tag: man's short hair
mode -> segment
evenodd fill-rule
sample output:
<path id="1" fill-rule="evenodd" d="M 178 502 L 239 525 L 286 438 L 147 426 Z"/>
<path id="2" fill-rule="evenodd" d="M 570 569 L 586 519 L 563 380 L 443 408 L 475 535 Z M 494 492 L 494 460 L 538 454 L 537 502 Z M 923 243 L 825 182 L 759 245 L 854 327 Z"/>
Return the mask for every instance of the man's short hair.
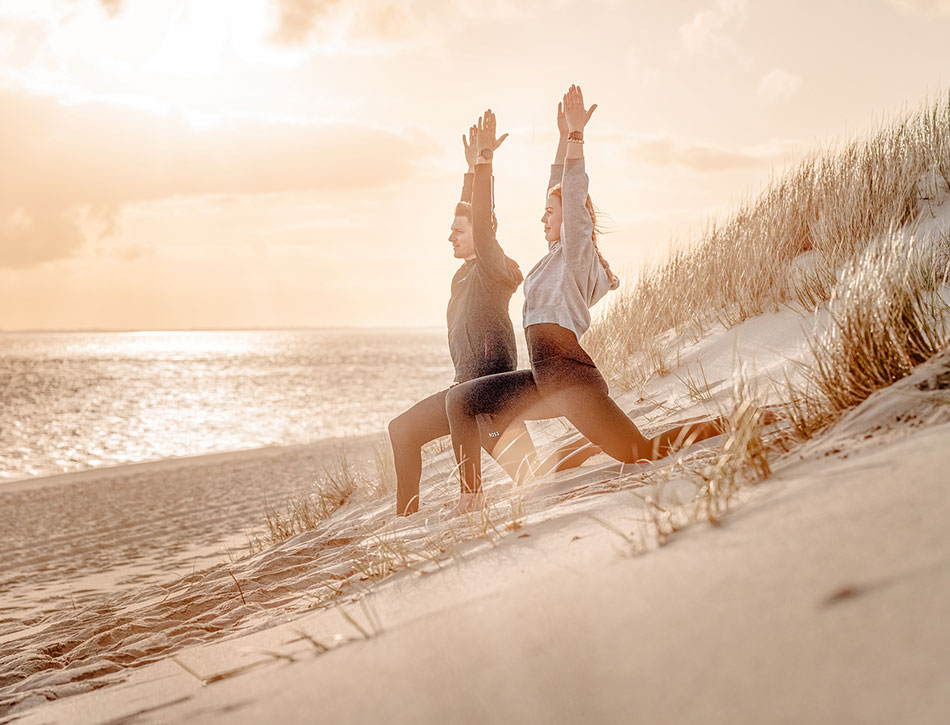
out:
<path id="1" fill-rule="evenodd" d="M 455 210 L 455 216 L 467 218 L 473 224 L 473 208 L 471 203 L 462 201 L 457 203 Z M 492 230 L 497 233 L 497 226 L 498 228 L 497 218 L 492 211 Z"/>

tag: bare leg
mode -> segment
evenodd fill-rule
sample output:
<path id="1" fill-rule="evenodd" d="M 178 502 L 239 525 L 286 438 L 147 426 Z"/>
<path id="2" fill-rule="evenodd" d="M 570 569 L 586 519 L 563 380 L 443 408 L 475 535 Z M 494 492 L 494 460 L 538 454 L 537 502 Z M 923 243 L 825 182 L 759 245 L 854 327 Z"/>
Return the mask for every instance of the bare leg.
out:
<path id="1" fill-rule="evenodd" d="M 635 425 L 607 394 L 606 386 L 580 385 L 560 389 L 545 398 L 562 411 L 575 427 L 591 441 L 609 455 L 617 460 L 628 463 L 658 459 L 700 440 L 719 435 L 724 429 L 722 420 L 687 423 L 663 432 L 651 438 L 646 438 Z"/>
<path id="2" fill-rule="evenodd" d="M 443 390 L 419 402 L 390 422 L 388 429 L 393 450 L 397 481 L 397 494 L 396 509 L 398 515 L 408 516 L 419 510 L 419 485 L 421 474 L 421 449 L 426 443 L 449 433 L 449 426 L 445 411 L 445 400 L 448 390 Z"/>
<path id="3" fill-rule="evenodd" d="M 503 416 L 478 415 L 482 436 L 482 446 L 491 455 L 516 483 L 524 483 L 530 478 L 537 463 L 537 456 L 533 441 L 523 419 L 509 421 Z"/>

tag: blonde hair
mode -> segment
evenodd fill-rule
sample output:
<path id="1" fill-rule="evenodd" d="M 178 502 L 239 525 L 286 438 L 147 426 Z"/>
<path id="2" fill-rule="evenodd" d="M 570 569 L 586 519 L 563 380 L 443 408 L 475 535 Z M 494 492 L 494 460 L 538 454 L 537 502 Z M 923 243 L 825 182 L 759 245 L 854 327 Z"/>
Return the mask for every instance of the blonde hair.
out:
<path id="1" fill-rule="evenodd" d="M 598 215 L 595 207 L 589 194 L 588 194 L 585 201 L 585 207 L 590 216 L 592 224 L 592 230 L 591 237 L 594 248 L 599 260 L 607 275 L 609 281 L 612 285 L 616 278 L 611 269 L 609 264 L 604 257 L 599 248 L 597 242 L 598 235 L 603 231 L 598 222 Z M 547 195 L 556 197 L 561 202 L 563 207 L 563 201 L 561 188 L 561 184 L 557 184 L 549 189 Z"/>

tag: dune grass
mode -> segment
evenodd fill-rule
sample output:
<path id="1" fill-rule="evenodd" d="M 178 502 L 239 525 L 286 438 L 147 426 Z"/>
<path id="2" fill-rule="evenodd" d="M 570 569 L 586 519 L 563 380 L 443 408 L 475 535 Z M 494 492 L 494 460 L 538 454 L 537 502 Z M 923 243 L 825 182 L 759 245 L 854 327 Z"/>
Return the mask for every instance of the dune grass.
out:
<path id="1" fill-rule="evenodd" d="M 582 342 L 606 375 L 621 389 L 635 389 L 678 366 L 680 352 L 718 325 L 728 329 L 751 317 L 789 305 L 816 331 L 806 337 L 810 355 L 783 383 L 792 433 L 775 448 L 810 438 L 879 389 L 891 385 L 950 344 L 950 309 L 941 294 L 950 282 L 950 230 L 915 236 L 919 224 L 950 198 L 950 99 L 948 95 L 841 147 L 816 152 L 769 185 L 758 198 L 737 208 L 729 218 L 713 223 L 701 243 L 691 249 L 675 248 L 664 261 L 645 269 L 637 282 L 612 297 Z M 755 391 L 737 389 L 729 434 L 713 461 L 700 468 L 687 466 L 683 473 L 701 489 L 693 504 L 666 509 L 653 500 L 645 500 L 659 545 L 688 523 L 701 519 L 718 524 L 741 483 L 769 476 L 769 451 L 754 413 L 757 408 Z M 701 367 L 676 376 L 696 403 L 712 399 Z"/>
<path id="2" fill-rule="evenodd" d="M 932 203 L 945 196 L 950 186 L 950 94 L 931 104 L 842 147 L 817 152 L 771 183 L 758 198 L 737 208 L 728 219 L 712 223 L 703 241 L 692 249 L 674 249 L 666 260 L 644 270 L 635 284 L 616 293 L 585 336 L 582 343 L 608 377 L 625 390 L 638 387 L 653 375 L 667 372 L 683 344 L 700 339 L 715 323 L 729 328 L 751 317 L 792 303 L 809 312 L 830 300 L 838 284 L 840 268 L 859 257 L 874 241 L 919 219 Z"/>
<path id="3" fill-rule="evenodd" d="M 950 273 L 940 242 L 921 243 L 914 238 L 892 233 L 874 242 L 844 266 L 840 282 L 827 306 L 827 318 L 808 340 L 811 353 L 810 364 L 804 366 L 803 383 L 788 383 L 789 416 L 799 439 L 807 439 L 875 392 L 910 374 L 915 367 L 931 358 L 950 344 L 950 308 L 940 294 L 940 287 L 948 284 Z"/>

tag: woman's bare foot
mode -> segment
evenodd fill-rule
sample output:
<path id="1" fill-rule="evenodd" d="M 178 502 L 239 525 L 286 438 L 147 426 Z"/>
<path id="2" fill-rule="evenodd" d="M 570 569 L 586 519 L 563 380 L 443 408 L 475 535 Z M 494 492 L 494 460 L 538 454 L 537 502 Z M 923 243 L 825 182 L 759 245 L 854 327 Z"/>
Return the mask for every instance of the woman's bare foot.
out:
<path id="1" fill-rule="evenodd" d="M 534 471 L 535 477 L 542 476 L 552 472 L 559 472 L 580 466 L 588 459 L 602 452 L 601 448 L 584 439 L 582 439 L 562 445 L 543 461 L 538 466 Z"/>
<path id="2" fill-rule="evenodd" d="M 461 493 L 459 503 L 451 510 L 441 515 L 439 520 L 444 521 L 453 519 L 464 514 L 478 512 L 485 508 L 486 504 L 484 493 L 480 491 L 475 493 Z"/>

